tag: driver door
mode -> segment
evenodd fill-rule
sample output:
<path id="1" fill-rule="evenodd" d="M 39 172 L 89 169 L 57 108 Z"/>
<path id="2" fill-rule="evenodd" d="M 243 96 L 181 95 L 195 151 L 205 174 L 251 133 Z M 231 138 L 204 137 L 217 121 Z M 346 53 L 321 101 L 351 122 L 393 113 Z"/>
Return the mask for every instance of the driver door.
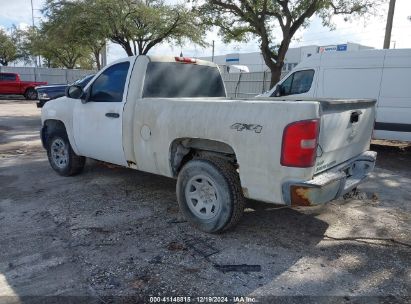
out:
<path id="1" fill-rule="evenodd" d="M 122 133 L 122 123 L 123 109 L 126 97 L 126 92 L 125 88 L 129 78 L 130 62 L 126 61 L 108 67 L 87 87 L 87 103 L 77 102 L 74 108 L 73 124 L 75 144 L 80 155 L 111 163 L 121 165 L 127 165 L 123 150 Z"/>

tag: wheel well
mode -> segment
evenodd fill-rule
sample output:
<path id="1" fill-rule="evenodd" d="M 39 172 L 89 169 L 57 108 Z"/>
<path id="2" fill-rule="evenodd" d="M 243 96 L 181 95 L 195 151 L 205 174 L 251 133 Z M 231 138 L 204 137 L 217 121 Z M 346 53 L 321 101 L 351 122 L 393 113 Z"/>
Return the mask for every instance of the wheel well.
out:
<path id="1" fill-rule="evenodd" d="M 67 134 L 65 126 L 63 122 L 58 120 L 46 120 L 43 125 L 41 132 L 41 135 L 44 148 L 48 147 L 47 146 L 47 141 L 50 135 L 51 134 L 57 132 L 64 132 Z"/>
<path id="2" fill-rule="evenodd" d="M 24 95 L 27 95 L 25 94 L 29 91 L 28 90 L 32 89 L 35 90 L 35 88 L 33 87 L 27 87 L 24 92 Z"/>
<path id="3" fill-rule="evenodd" d="M 183 166 L 190 160 L 196 157 L 200 157 L 203 155 L 213 155 L 218 157 L 223 158 L 237 166 L 237 159 L 233 148 L 229 145 L 223 142 L 206 139 L 192 138 L 181 138 L 173 141 L 170 147 L 170 163 L 172 171 L 173 176 L 176 177 Z"/>

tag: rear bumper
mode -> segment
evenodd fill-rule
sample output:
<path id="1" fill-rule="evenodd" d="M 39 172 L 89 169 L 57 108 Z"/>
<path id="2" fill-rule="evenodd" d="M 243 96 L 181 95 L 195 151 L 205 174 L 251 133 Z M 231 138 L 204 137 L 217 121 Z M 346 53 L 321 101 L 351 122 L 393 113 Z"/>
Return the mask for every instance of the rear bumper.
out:
<path id="1" fill-rule="evenodd" d="M 326 203 L 350 191 L 359 185 L 369 174 L 374 169 L 377 153 L 372 151 L 367 151 L 329 170 L 317 175 L 311 180 L 302 182 L 294 181 L 285 182 L 282 187 L 283 197 L 286 204 L 293 206 L 308 206 Z"/>

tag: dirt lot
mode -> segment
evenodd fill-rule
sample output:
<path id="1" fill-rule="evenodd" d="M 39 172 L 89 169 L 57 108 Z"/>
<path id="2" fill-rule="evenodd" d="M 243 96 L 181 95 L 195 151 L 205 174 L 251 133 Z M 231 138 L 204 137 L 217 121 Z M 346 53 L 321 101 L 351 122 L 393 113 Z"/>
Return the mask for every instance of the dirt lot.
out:
<path id="1" fill-rule="evenodd" d="M 0 302 L 30 302 L 45 299 L 26 296 L 88 296 L 87 301 L 106 303 L 119 298 L 109 298 L 105 296 L 135 296 L 134 300 L 148 302 L 147 296 L 254 296 L 267 301 L 273 296 L 331 296 L 326 298 L 310 298 L 314 303 L 331 301 L 350 303 L 358 301 L 366 303 L 384 300 L 395 302 L 409 302 L 411 279 L 411 147 L 403 144 L 373 145 L 373 149 L 379 152 L 378 167 L 372 177 L 361 188 L 362 193 L 350 199 L 340 199 L 324 206 L 292 209 L 250 201 L 244 217 L 235 230 L 219 235 L 209 235 L 194 230 L 179 215 L 176 201 L 174 180 L 121 168 L 111 168 L 89 159 L 83 175 L 67 178 L 56 175 L 49 166 L 39 140 L 40 112 L 32 102 L 7 100 L 0 102 Z M 219 265 L 256 265 L 250 270 L 223 272 Z M 291 300 L 296 298 L 280 297 L 278 301 Z"/>

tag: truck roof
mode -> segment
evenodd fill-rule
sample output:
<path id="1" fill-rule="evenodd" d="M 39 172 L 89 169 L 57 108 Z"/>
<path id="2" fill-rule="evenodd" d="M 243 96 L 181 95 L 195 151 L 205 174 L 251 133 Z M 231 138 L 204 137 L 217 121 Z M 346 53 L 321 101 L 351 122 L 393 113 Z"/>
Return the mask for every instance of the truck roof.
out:
<path id="1" fill-rule="evenodd" d="M 309 68 L 321 66 L 326 67 L 352 67 L 356 68 L 361 67 L 378 67 L 394 65 L 399 65 L 403 67 L 407 66 L 411 66 L 411 49 L 370 49 L 372 50 L 367 50 L 339 52 L 327 52 L 316 54 L 305 59 L 297 66 L 298 69 L 305 68 Z"/>
<path id="2" fill-rule="evenodd" d="M 142 56 L 146 57 L 152 62 L 178 62 L 188 64 L 193 64 L 214 67 L 218 68 L 218 65 L 212 62 L 207 61 L 196 58 L 188 57 L 171 56 L 141 55 L 136 55 L 138 56 L 133 56 L 120 59 L 113 62 L 111 64 L 116 63 L 123 62 L 127 60 L 132 61 L 136 59 L 138 58 L 136 57 Z"/>
<path id="3" fill-rule="evenodd" d="M 204 65 L 213 67 L 217 67 L 217 64 L 204 60 L 200 60 L 202 59 L 188 57 L 170 56 L 147 56 L 151 62 L 178 62 L 190 64 Z"/>

